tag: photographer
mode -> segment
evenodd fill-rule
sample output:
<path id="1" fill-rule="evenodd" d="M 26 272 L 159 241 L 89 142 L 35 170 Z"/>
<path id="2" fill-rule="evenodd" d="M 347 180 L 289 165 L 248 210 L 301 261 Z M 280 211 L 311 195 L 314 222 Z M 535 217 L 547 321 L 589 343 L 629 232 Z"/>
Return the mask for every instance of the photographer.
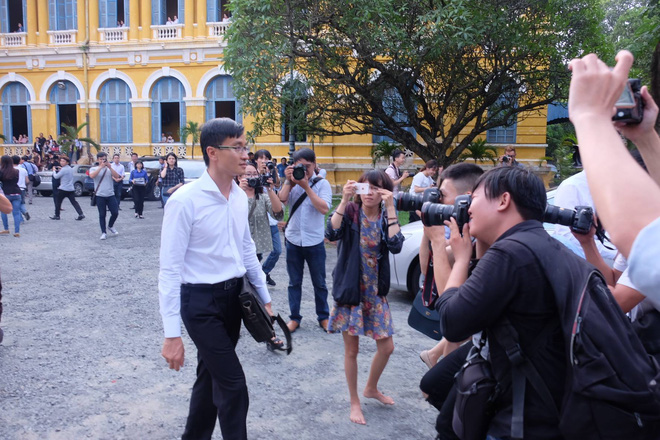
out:
<path id="1" fill-rule="evenodd" d="M 435 185 L 436 183 L 434 178 L 439 169 L 437 160 L 429 160 L 421 170 L 413 178 L 409 192 L 412 194 L 423 193 L 425 189 Z M 409 211 L 409 223 L 420 220 L 420 218 L 415 211 Z"/>
<path id="2" fill-rule="evenodd" d="M 272 245 L 272 249 L 263 264 L 263 269 L 266 276 L 267 284 L 271 286 L 276 286 L 275 281 L 270 277 L 270 273 L 275 266 L 282 252 L 282 248 L 278 225 L 278 220 L 282 220 L 282 218 L 276 219 L 272 216 L 268 214 Z M 272 161 L 271 153 L 268 150 L 262 149 L 255 152 L 258 173 L 263 176 L 270 176 L 271 182 L 267 188 L 270 197 L 271 192 L 276 198 L 276 193 L 274 189 L 280 187 L 280 179 L 277 169 Z"/>
<path id="3" fill-rule="evenodd" d="M 363 394 L 366 398 L 373 398 L 387 405 L 394 405 L 394 400 L 378 391 L 378 382 L 394 348 L 392 337 L 393 331 L 390 309 L 386 298 L 390 282 L 389 252 L 400 253 L 404 239 L 401 232 L 391 190 L 392 186 L 391 180 L 383 171 L 373 170 L 364 173 L 357 182 L 368 185 L 368 193 L 357 195 L 355 181 L 349 180 L 343 188 L 342 199 L 327 223 L 326 236 L 330 241 L 338 241 L 337 254 L 338 265 L 333 272 L 333 296 L 335 300 L 328 325 L 328 333 L 342 332 L 346 357 L 344 363 L 350 398 L 350 419 L 353 423 L 366 424 L 357 390 L 359 336 L 371 337 L 376 341 L 377 349 Z"/>
<path id="4" fill-rule="evenodd" d="M 60 220 L 60 216 L 61 206 L 64 199 L 67 197 L 79 216 L 74 219 L 79 221 L 84 219 L 85 217 L 82 210 L 75 197 L 75 189 L 73 183 L 73 170 L 69 164 L 71 160 L 66 156 L 60 156 L 60 167 L 56 167 L 54 170 L 53 178 L 60 179 L 60 183 L 56 200 L 55 215 L 49 218 L 53 220 Z"/>
<path id="5" fill-rule="evenodd" d="M 409 177 L 409 173 L 407 171 L 401 172 L 400 167 L 404 164 L 405 160 L 405 153 L 399 149 L 395 149 L 392 153 L 392 161 L 388 167 L 386 168 L 385 173 L 391 178 L 393 185 L 393 197 L 397 197 L 400 190 L 401 185 L 402 181 Z"/>
<path id="6" fill-rule="evenodd" d="M 280 200 L 284 203 L 288 203 L 290 209 L 289 218 L 285 232 L 286 257 L 289 280 L 288 294 L 291 313 L 291 320 L 287 325 L 290 331 L 294 332 L 301 324 L 300 305 L 302 294 L 302 281 L 305 261 L 307 263 L 314 288 L 317 319 L 320 327 L 326 331 L 329 313 L 327 299 L 328 291 L 326 285 L 326 253 L 324 243 L 325 215 L 329 212 L 332 200 L 332 191 L 328 181 L 320 177 L 315 177 L 316 159 L 315 153 L 308 147 L 296 151 L 292 157 L 293 165 L 287 167 L 285 171 L 286 180 L 279 193 Z"/>
<path id="7" fill-rule="evenodd" d="M 110 210 L 111 215 L 108 223 L 107 228 L 114 237 L 119 233 L 113 226 L 118 217 L 118 207 L 114 189 L 114 181 L 121 176 L 112 168 L 107 160 L 107 154 L 104 152 L 97 153 L 98 166 L 92 167 L 89 171 L 89 175 L 94 181 L 97 207 L 99 216 L 99 222 L 102 233 L 100 237 L 101 240 L 106 240 L 106 207 Z"/>
<path id="8" fill-rule="evenodd" d="M 569 93 L 569 116 L 575 127 L 589 186 L 598 190 L 593 192 L 595 206 L 606 230 L 610 234 L 612 241 L 628 260 L 631 280 L 644 295 L 660 300 L 660 274 L 657 263 L 660 257 L 660 187 L 648 174 L 641 173 L 618 136 L 612 120 L 613 110 L 625 86 L 633 60 L 632 53 L 622 50 L 617 56 L 617 64 L 612 70 L 594 54 L 572 60 L 569 66 L 573 73 Z M 653 129 L 659 109 L 643 86 L 641 96 L 646 105 L 642 122 L 636 126 L 616 126 L 637 145 L 651 173 L 655 178 L 660 161 L 660 139 Z M 627 216 L 621 213 L 635 213 Z"/>
<path id="9" fill-rule="evenodd" d="M 499 166 L 513 166 L 524 167 L 524 165 L 515 160 L 517 155 L 515 147 L 508 145 L 505 150 L 505 154 L 499 158 Z"/>

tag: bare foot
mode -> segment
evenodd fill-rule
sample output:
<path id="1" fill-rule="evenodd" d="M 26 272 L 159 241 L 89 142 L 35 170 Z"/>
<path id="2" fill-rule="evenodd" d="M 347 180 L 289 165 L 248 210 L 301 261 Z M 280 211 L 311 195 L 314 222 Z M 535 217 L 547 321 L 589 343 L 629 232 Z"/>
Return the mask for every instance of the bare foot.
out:
<path id="1" fill-rule="evenodd" d="M 376 399 L 382 403 L 388 405 L 394 405 L 394 401 L 391 397 L 387 396 L 386 396 L 379 391 L 377 390 L 365 390 L 363 393 L 364 397 Z"/>
<path id="2" fill-rule="evenodd" d="M 358 424 L 365 425 L 366 425 L 366 421 L 362 412 L 361 407 L 359 402 L 355 403 L 351 403 L 350 418 L 351 422 Z"/>

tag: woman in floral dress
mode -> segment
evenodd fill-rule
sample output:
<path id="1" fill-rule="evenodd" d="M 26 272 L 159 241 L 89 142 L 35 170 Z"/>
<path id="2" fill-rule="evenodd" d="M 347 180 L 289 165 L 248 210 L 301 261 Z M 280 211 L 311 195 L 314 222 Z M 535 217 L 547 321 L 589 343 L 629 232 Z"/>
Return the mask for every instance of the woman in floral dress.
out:
<path id="1" fill-rule="evenodd" d="M 357 183 L 368 183 L 368 194 L 356 195 L 356 181 L 349 180 L 343 188 L 342 200 L 327 223 L 326 237 L 331 241 L 338 241 L 338 263 L 333 272 L 333 297 L 335 302 L 329 318 L 328 329 L 330 333 L 341 332 L 344 338 L 345 354 L 345 372 L 351 401 L 350 420 L 355 423 L 366 424 L 357 390 L 357 357 L 359 349 L 359 336 L 366 336 L 376 340 L 377 350 L 372 362 L 369 376 L 363 394 L 366 398 L 375 398 L 384 404 L 393 405 L 394 400 L 378 391 L 378 382 L 394 348 L 392 337 L 393 333 L 390 310 L 386 297 L 389 290 L 390 271 L 388 252 L 400 253 L 404 239 L 401 234 L 392 194 L 392 180 L 381 170 L 372 170 L 362 175 Z"/>

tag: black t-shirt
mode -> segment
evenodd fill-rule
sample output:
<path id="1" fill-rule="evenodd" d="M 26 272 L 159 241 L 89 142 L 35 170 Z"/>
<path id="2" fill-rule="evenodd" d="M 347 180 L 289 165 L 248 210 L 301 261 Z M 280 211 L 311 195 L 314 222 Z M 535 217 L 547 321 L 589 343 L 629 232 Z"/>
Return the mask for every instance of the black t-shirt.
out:
<path id="1" fill-rule="evenodd" d="M 5 178 L 1 171 L 0 174 L 0 182 L 2 182 L 2 188 L 5 195 L 10 195 L 21 194 L 21 191 L 18 185 L 19 174 L 17 169 L 17 175 L 13 178 L 8 178 L 10 177 Z"/>

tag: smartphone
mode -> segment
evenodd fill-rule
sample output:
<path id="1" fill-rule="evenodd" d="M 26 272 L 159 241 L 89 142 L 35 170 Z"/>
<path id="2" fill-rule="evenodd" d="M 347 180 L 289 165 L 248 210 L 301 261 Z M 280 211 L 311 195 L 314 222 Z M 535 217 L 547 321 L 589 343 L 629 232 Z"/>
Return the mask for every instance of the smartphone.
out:
<path id="1" fill-rule="evenodd" d="M 369 183 L 357 183 L 355 184 L 356 190 L 356 194 L 369 194 Z"/>

